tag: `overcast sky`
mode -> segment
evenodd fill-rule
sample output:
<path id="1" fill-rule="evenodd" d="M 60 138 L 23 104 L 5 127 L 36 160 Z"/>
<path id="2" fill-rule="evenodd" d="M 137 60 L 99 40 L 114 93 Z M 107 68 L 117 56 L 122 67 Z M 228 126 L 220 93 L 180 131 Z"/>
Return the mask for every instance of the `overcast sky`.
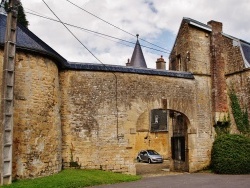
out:
<path id="1" fill-rule="evenodd" d="M 146 62 L 149 68 L 155 68 L 155 61 L 162 55 L 165 60 L 168 61 L 168 57 L 183 17 L 188 17 L 206 24 L 209 20 L 215 20 L 223 23 L 223 32 L 233 36 L 250 42 L 250 4 L 249 0 L 69 0 L 83 9 L 123 30 L 122 31 L 104 22 L 90 14 L 76 7 L 66 0 L 44 0 L 63 22 L 132 42 L 136 42 L 136 34 L 140 35 L 139 37 L 151 43 L 139 40 L 141 45 L 149 47 L 149 48 L 142 47 Z M 67 30 L 62 24 L 35 16 L 28 13 L 29 12 L 37 13 L 41 15 L 57 19 L 44 4 L 42 0 L 21 0 L 29 23 L 29 29 L 60 54 L 69 61 L 76 62 L 99 63 Z M 128 58 L 131 58 L 134 47 L 134 44 L 122 42 L 109 37 L 102 36 L 71 27 L 68 27 L 86 47 L 99 59 L 105 64 L 125 65 Z M 152 45 L 150 43 L 163 47 L 161 48 Z M 163 52 L 149 49 L 154 48 Z"/>

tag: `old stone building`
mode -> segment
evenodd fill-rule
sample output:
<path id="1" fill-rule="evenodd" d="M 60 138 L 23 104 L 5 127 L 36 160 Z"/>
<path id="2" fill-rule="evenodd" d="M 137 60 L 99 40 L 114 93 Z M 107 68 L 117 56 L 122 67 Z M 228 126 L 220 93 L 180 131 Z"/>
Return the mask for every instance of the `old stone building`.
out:
<path id="1" fill-rule="evenodd" d="M 230 111 L 230 102 L 227 95 L 227 90 L 233 86 L 243 105 L 249 105 L 250 79 L 249 65 L 250 57 L 250 44 L 246 42 L 222 33 L 222 24 L 211 20 L 207 25 L 185 17 L 181 24 L 169 61 L 169 70 L 164 70 L 165 64 L 163 57 L 156 60 L 157 69 L 149 69 L 145 67 L 143 54 L 138 40 L 129 66 L 122 66 L 80 63 L 71 63 L 66 60 L 26 28 L 18 24 L 17 41 L 17 48 L 15 68 L 13 141 L 12 177 L 17 178 L 24 178 L 44 176 L 59 172 L 64 167 L 77 166 L 81 168 L 106 170 L 131 174 L 135 174 L 135 159 L 138 152 L 142 149 L 154 149 L 171 161 L 171 170 L 195 172 L 209 165 L 212 144 L 215 136 L 214 125 L 225 117 L 233 120 Z M 6 24 L 6 16 L 0 14 L 0 65 L 3 66 L 4 42 L 4 35 Z M 3 147 L 1 147 L 1 174 L 2 180 L 4 177 L 4 154 Z M 0 137 L 1 146 L 5 137 L 1 128 Z M 142 61 L 143 67 L 138 66 L 137 61 Z"/>

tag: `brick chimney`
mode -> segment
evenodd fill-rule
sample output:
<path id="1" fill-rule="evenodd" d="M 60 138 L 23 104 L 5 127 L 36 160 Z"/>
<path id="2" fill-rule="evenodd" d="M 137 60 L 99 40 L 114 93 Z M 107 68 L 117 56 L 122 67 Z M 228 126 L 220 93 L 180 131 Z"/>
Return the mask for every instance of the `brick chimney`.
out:
<path id="1" fill-rule="evenodd" d="M 229 110 L 227 99 L 227 90 L 226 86 L 225 69 L 225 63 L 223 51 L 224 46 L 223 44 L 222 27 L 222 23 L 213 20 L 206 23 L 212 27 L 210 42 L 211 65 L 212 85 L 212 91 L 213 107 L 214 117 L 215 123 L 220 122 L 228 118 L 228 108 Z"/>
<path id="2" fill-rule="evenodd" d="M 166 70 L 166 63 L 163 58 L 163 56 L 161 56 L 161 57 L 157 59 L 156 64 L 156 69 L 161 69 Z"/>
<path id="3" fill-rule="evenodd" d="M 130 61 L 130 59 L 128 59 L 126 65 L 127 66 L 131 66 Z"/>
<path id="4" fill-rule="evenodd" d="M 216 33 L 220 32 L 221 34 L 223 25 L 221 22 L 217 22 L 217 21 L 212 20 L 207 23 L 207 24 L 212 27 L 213 32 L 218 32 Z"/>

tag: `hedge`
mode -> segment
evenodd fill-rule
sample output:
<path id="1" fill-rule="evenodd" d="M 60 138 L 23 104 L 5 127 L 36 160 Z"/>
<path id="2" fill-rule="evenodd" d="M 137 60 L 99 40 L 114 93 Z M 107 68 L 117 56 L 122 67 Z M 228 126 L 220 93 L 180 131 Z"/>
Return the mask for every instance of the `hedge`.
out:
<path id="1" fill-rule="evenodd" d="M 212 169 L 215 173 L 222 174 L 249 174 L 250 172 L 250 138 L 246 137 L 242 135 L 230 134 L 225 134 L 216 138 L 216 139 L 213 145 L 211 157 L 211 165 Z"/>

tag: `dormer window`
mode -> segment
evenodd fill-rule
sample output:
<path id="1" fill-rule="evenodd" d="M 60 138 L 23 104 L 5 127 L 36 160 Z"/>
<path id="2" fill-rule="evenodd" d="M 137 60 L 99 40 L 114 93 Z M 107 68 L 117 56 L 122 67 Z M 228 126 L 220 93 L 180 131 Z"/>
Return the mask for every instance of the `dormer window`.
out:
<path id="1" fill-rule="evenodd" d="M 181 59 L 181 55 L 179 55 L 181 54 L 177 55 L 176 60 L 177 58 L 177 70 L 180 71 L 182 70 L 182 64 Z"/>

